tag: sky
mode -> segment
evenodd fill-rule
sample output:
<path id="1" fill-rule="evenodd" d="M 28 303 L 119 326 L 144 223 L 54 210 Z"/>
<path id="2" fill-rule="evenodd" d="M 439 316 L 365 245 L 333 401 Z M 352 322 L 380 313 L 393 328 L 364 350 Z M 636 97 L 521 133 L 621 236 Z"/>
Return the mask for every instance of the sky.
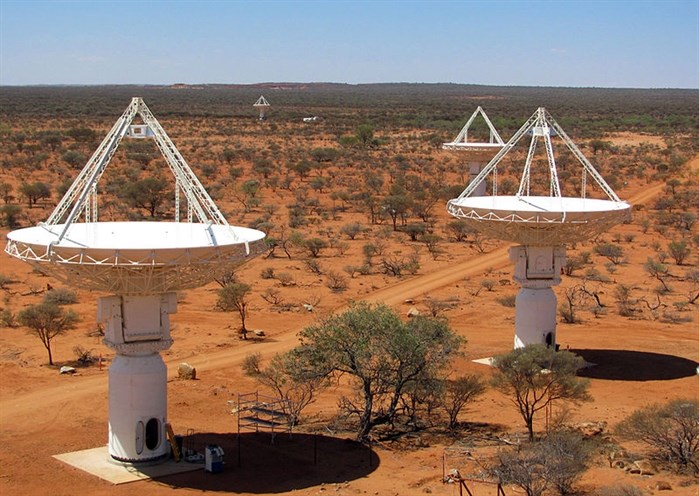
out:
<path id="1" fill-rule="evenodd" d="M 99 0 L 0 0 L 0 85 L 68 84 L 72 85 L 210 83 L 245 84 L 268 82 L 312 82 L 363 83 L 400 82 L 532 86 L 648 88 L 699 88 L 699 0 L 533 1 L 463 1 L 453 0 L 413 1 L 363 0 L 269 1 L 201 0 L 197 1 Z"/>

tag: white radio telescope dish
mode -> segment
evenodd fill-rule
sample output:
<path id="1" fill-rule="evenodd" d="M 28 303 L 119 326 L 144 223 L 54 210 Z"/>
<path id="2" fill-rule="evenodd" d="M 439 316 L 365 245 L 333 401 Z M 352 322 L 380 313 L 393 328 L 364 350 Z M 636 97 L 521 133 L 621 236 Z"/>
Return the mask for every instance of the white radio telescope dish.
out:
<path id="1" fill-rule="evenodd" d="M 452 142 L 442 144 L 442 149 L 457 152 L 466 156 L 470 177 L 472 181 L 480 172 L 483 165 L 488 161 L 504 146 L 504 142 L 482 107 L 478 106 L 459 133 Z M 474 122 L 480 115 L 487 127 L 489 132 L 489 137 L 488 141 L 477 141 L 473 140 L 473 132 L 469 138 L 469 132 Z M 476 192 L 476 196 L 485 194 L 485 185 L 483 182 Z"/>
<path id="2" fill-rule="evenodd" d="M 482 154 L 492 152 L 496 152 L 504 146 L 504 142 L 485 112 L 482 107 L 478 106 L 454 140 L 443 144 L 442 148 L 446 150 L 455 150 L 474 153 L 472 154 Z M 469 130 L 476 119 L 479 115 L 484 119 L 489 131 L 489 138 L 488 142 L 469 140 Z"/>
<path id="3" fill-rule="evenodd" d="M 468 185 L 459 197 L 448 201 L 447 209 L 450 214 L 489 236 L 520 244 L 510 249 L 510 259 L 516 264 L 514 279 L 523 286 L 516 300 L 515 348 L 538 342 L 555 347 L 556 299 L 551 287 L 560 283 L 561 268 L 565 261 L 565 244 L 577 242 L 593 237 L 617 224 L 630 219 L 631 209 L 629 204 L 621 200 L 563 130 L 544 108 L 539 108 Z M 498 195 L 498 165 L 525 135 L 532 137 L 516 195 Z M 562 196 L 551 136 L 559 138 L 579 163 L 579 197 Z M 548 176 L 547 184 L 532 184 L 532 170 L 538 139 L 544 140 L 547 167 L 542 176 Z M 487 177 L 491 177 L 492 193 L 489 197 L 481 193 Z M 588 197 L 589 183 L 596 185 L 601 198 Z M 535 186 L 548 190 L 548 196 L 531 194 Z"/>
<path id="4" fill-rule="evenodd" d="M 271 106 L 264 96 L 260 96 L 260 97 L 253 105 L 253 107 L 259 110 L 259 120 L 265 120 L 266 113 Z"/>
<path id="5" fill-rule="evenodd" d="M 105 344 L 117 352 L 109 370 L 109 454 L 117 461 L 132 463 L 149 462 L 166 459 L 171 449 L 166 436 L 167 415 L 166 368 L 159 352 L 171 347 L 169 315 L 177 311 L 177 290 L 198 287 L 231 270 L 264 249 L 264 233 L 253 229 L 230 226 L 189 166 L 141 98 L 133 98 L 130 104 L 111 129 L 44 224 L 9 232 L 5 252 L 68 284 L 114 294 L 98 299 L 98 321 L 105 325 Z M 165 222 L 98 222 L 98 183 L 121 141 L 125 138 L 154 139 L 175 179 L 175 205 L 174 220 Z M 131 125 L 137 114 L 144 124 Z M 180 219 L 181 199 L 186 218 Z"/>

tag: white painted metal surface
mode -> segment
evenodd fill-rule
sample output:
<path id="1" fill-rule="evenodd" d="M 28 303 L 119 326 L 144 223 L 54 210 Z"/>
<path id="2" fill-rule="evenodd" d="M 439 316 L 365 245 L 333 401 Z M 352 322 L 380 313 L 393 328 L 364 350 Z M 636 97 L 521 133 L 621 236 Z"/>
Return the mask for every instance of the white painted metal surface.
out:
<path id="1" fill-rule="evenodd" d="M 45 224 L 8 233 L 5 251 L 68 284 L 115 294 L 99 298 L 98 321 L 105 325 L 105 344 L 116 351 L 109 373 L 109 453 L 116 460 L 135 463 L 164 459 L 170 451 L 165 436 L 167 417 L 166 368 L 158 352 L 171 347 L 169 315 L 176 312 L 177 303 L 176 290 L 201 286 L 264 250 L 264 233 L 252 229 L 230 226 L 158 122 L 140 98 L 133 98 L 129 106 L 107 135 Z M 154 138 L 176 181 L 175 222 L 98 222 L 97 197 L 98 183 L 123 137 Z M 179 192 L 187 203 L 187 222 L 179 222 Z M 130 125 L 136 115 L 140 115 L 144 125 Z M 78 222 L 84 213 L 86 222 Z"/>
<path id="2" fill-rule="evenodd" d="M 522 285 L 516 300 L 515 334 L 514 345 L 520 347 L 536 343 L 556 346 L 556 321 L 557 303 L 552 287 L 559 284 L 561 268 L 565 262 L 565 245 L 588 239 L 631 217 L 631 206 L 620 199 L 545 109 L 539 108 L 471 181 L 459 197 L 447 202 L 447 211 L 488 236 L 520 244 L 510 249 L 510 259 L 515 265 L 514 279 Z M 498 196 L 497 166 L 506 154 L 526 135 L 531 138 L 517 194 L 512 196 Z M 556 166 L 552 137 L 558 137 L 580 163 L 580 197 L 563 197 Z M 544 139 L 548 177 L 548 196 L 532 195 L 531 175 L 538 139 Z M 588 198 L 588 175 L 598 185 L 602 198 Z M 492 196 L 485 196 L 484 182 L 488 175 L 492 175 Z"/>
<path id="3" fill-rule="evenodd" d="M 549 173 L 549 188 L 550 196 L 561 196 L 551 140 L 551 136 L 555 134 L 571 152 L 581 165 L 581 197 L 587 197 L 587 175 L 591 176 L 607 198 L 613 201 L 621 201 L 616 194 L 549 113 L 541 106 L 496 154 L 477 176 L 469 184 L 459 197 L 459 199 L 473 195 L 474 190 L 485 180 L 488 175 L 493 175 L 493 196 L 497 196 L 497 166 L 506 154 L 514 148 L 522 138 L 528 135 L 532 138 L 524 168 L 520 181 L 518 196 L 529 196 L 531 166 L 534 155 L 537 140 L 543 135 L 545 139 Z"/>
<path id="4" fill-rule="evenodd" d="M 468 158 L 467 166 L 469 170 L 469 180 L 472 181 L 478 176 L 484 164 L 489 160 L 504 146 L 504 142 L 483 109 L 479 105 L 455 139 L 451 142 L 442 144 L 442 148 L 446 150 L 458 151 L 461 154 L 465 154 Z M 478 115 L 482 116 L 489 130 L 489 142 L 483 142 L 469 141 L 469 137 L 468 133 L 471 126 Z M 483 180 L 478 186 L 473 195 L 480 196 L 486 194 L 486 185 Z"/>
<path id="5" fill-rule="evenodd" d="M 550 288 L 530 288 L 522 287 L 516 297 L 514 348 L 520 348 L 532 343 L 551 344 L 556 344 L 556 321 L 557 299 L 554 291 Z"/>
<path id="6" fill-rule="evenodd" d="M 165 458 L 169 453 L 170 447 L 166 437 L 167 409 L 167 372 L 166 367 L 159 353 L 129 356 L 122 354 L 116 355 L 109 368 L 109 452 L 112 458 L 124 462 L 145 462 Z"/>
<path id="7" fill-rule="evenodd" d="M 252 105 L 259 110 L 259 119 L 262 120 L 264 119 L 267 111 L 271 106 L 264 96 L 260 96 L 260 98 Z"/>
<path id="8" fill-rule="evenodd" d="M 255 107 L 269 107 L 270 105 L 269 103 L 264 96 L 260 96 L 260 98 L 252 105 Z"/>
<path id="9" fill-rule="evenodd" d="M 264 233 L 250 228 L 194 223 L 158 222 L 116 222 L 112 223 L 74 223 L 61 240 L 57 241 L 64 226 L 39 226 L 17 230 L 7 234 L 8 241 L 5 250 L 8 254 L 32 264 L 40 271 L 51 275 L 68 284 L 119 294 L 149 294 L 199 287 L 263 251 L 265 247 Z"/>
<path id="10" fill-rule="evenodd" d="M 86 222 L 97 222 L 97 185 L 123 138 L 128 135 L 133 120 L 138 114 L 148 128 L 145 134 L 152 135 L 175 179 L 176 190 L 175 220 L 179 222 L 179 193 L 182 192 L 187 203 L 187 220 L 191 223 L 195 214 L 198 222 L 227 225 L 227 222 L 192 170 L 141 98 L 135 97 L 93 154 L 46 222 L 50 226 L 63 223 L 64 227 L 59 237 L 59 242 L 71 224 L 76 221 L 84 213 Z"/>
<path id="11" fill-rule="evenodd" d="M 551 246 L 582 241 L 607 230 L 612 226 L 630 219 L 631 207 L 626 202 L 586 198 L 558 197 L 478 196 L 453 199 L 448 202 L 448 210 L 450 214 L 466 221 L 476 229 L 494 238 L 528 245 Z"/>
<path id="12" fill-rule="evenodd" d="M 444 149 L 450 150 L 471 151 L 475 152 L 490 151 L 495 152 L 504 146 L 504 142 L 488 117 L 482 108 L 479 105 L 454 140 L 448 143 L 444 143 L 442 147 Z M 468 134 L 471 126 L 478 115 L 482 116 L 489 130 L 489 142 L 479 142 L 469 141 Z"/>

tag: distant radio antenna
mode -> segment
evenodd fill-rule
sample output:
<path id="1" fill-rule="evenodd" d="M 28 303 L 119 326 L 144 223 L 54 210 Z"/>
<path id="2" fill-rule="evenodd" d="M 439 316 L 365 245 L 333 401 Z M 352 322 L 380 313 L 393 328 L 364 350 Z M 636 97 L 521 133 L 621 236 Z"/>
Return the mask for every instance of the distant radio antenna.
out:
<path id="1" fill-rule="evenodd" d="M 260 96 L 260 97 L 253 105 L 253 107 L 259 109 L 259 120 L 264 120 L 266 116 L 267 111 L 271 106 L 264 96 Z"/>
<path id="2" fill-rule="evenodd" d="M 468 159 L 468 164 L 471 182 L 480 173 L 481 167 L 497 153 L 505 144 L 497 131 L 485 112 L 479 105 L 459 133 L 453 141 L 442 145 L 442 149 L 465 153 Z M 480 115 L 484 119 L 489 131 L 489 140 L 486 142 L 469 141 L 469 131 L 474 121 Z M 486 183 L 480 183 L 477 195 L 484 195 Z"/>

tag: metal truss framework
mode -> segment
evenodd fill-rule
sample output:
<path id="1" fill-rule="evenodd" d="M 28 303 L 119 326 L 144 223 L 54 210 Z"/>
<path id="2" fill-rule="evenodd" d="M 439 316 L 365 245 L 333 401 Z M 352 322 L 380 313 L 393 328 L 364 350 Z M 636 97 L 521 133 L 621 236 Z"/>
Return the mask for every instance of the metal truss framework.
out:
<path id="1" fill-rule="evenodd" d="M 492 237 L 524 245 L 541 246 L 557 246 L 569 243 L 581 242 L 605 231 L 628 218 L 629 210 L 611 210 L 606 212 L 598 213 L 592 217 L 584 216 L 578 219 L 573 219 L 564 212 L 539 212 L 528 214 L 521 212 L 512 212 L 508 213 L 493 211 L 485 213 L 481 210 L 462 207 L 449 202 L 448 207 L 448 212 L 455 217 L 465 220 L 470 226 L 477 230 L 483 230 L 483 222 L 487 222 L 487 232 Z"/>
<path id="2" fill-rule="evenodd" d="M 260 98 L 252 105 L 255 107 L 269 107 L 271 106 L 264 96 L 260 96 Z"/>
<path id="3" fill-rule="evenodd" d="M 477 147 L 487 145 L 497 145 L 504 146 L 504 142 L 488 117 L 482 108 L 483 107 L 478 106 L 455 139 L 449 143 L 444 143 L 442 147 L 443 149 L 454 150 L 463 148 L 463 145 L 471 145 Z M 479 114 L 483 117 L 489 130 L 489 143 L 468 142 L 468 131 L 473 122 Z"/>
<path id="4" fill-rule="evenodd" d="M 549 113 L 541 106 L 523 125 L 471 182 L 461 194 L 458 199 L 470 196 L 476 190 L 478 186 L 489 174 L 493 174 L 493 194 L 497 195 L 497 166 L 506 154 L 527 134 L 531 134 L 532 137 L 517 196 L 529 196 L 531 164 L 535 153 L 538 138 L 544 139 L 549 169 L 549 188 L 550 196 L 561 197 L 561 192 L 556 167 L 551 139 L 551 135 L 557 135 L 573 154 L 583 167 L 582 176 L 581 196 L 585 199 L 587 186 L 587 175 L 590 175 L 610 200 L 617 202 L 621 201 L 616 194 Z"/>
<path id="5" fill-rule="evenodd" d="M 102 251 L 103 256 L 98 258 L 94 250 L 65 251 L 58 249 L 37 251 L 32 245 L 15 241 L 8 243 L 5 251 L 10 255 L 30 263 L 39 272 L 49 274 L 62 282 L 73 286 L 124 295 L 155 294 L 198 287 L 242 264 L 250 257 L 261 253 L 267 248 L 263 239 L 254 242 L 223 246 L 213 250 L 201 250 L 194 253 L 189 250 L 179 250 L 172 256 L 165 258 L 163 254 L 156 251 L 142 250 L 139 254 L 134 251 L 123 253 L 111 250 Z"/>
<path id="6" fill-rule="evenodd" d="M 56 242 L 60 243 L 71 225 L 84 213 L 86 222 L 98 222 L 97 185 L 124 136 L 142 138 L 153 137 L 175 178 L 176 183 L 175 220 L 179 222 L 180 210 L 179 200 L 181 191 L 187 202 L 187 221 L 192 222 L 194 214 L 200 223 L 228 225 L 226 220 L 167 134 L 140 97 L 134 97 L 130 104 L 106 136 L 47 220 L 44 225 L 51 226 L 66 222 Z M 138 114 L 146 125 L 131 126 L 132 121 Z"/>

